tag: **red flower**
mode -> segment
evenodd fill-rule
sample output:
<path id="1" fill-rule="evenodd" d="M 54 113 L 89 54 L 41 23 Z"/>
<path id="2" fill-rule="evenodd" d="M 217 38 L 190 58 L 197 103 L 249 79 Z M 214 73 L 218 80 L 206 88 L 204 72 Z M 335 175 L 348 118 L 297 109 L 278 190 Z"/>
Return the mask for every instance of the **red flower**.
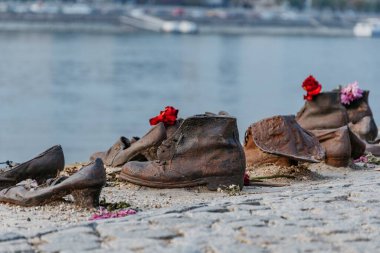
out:
<path id="1" fill-rule="evenodd" d="M 171 106 L 167 106 L 164 111 L 161 111 L 159 115 L 149 120 L 150 124 L 151 125 L 155 125 L 159 123 L 160 122 L 162 122 L 166 125 L 164 126 L 174 125 L 176 122 L 178 111 L 178 110 Z"/>
<path id="2" fill-rule="evenodd" d="M 244 177 L 244 186 L 249 186 L 250 184 L 250 178 L 247 172 L 245 172 Z"/>
<path id="3" fill-rule="evenodd" d="M 304 99 L 310 101 L 312 100 L 313 96 L 318 95 L 321 91 L 322 87 L 320 83 L 311 75 L 309 77 L 305 79 L 302 85 L 302 87 L 307 93 L 304 97 Z"/>

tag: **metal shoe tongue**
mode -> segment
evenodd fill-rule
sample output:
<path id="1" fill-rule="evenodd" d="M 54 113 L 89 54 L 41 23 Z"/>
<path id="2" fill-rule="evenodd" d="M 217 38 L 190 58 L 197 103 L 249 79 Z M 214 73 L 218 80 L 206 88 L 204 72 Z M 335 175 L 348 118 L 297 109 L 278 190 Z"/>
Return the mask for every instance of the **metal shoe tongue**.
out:
<path id="1" fill-rule="evenodd" d="M 123 150 L 131 146 L 131 141 L 127 138 L 123 136 L 120 137 L 121 147 Z"/>
<path id="2" fill-rule="evenodd" d="M 297 160 L 309 162 L 320 162 L 325 158 L 325 153 L 317 138 L 307 131 L 300 127 L 296 121 L 294 115 L 288 116 L 277 116 L 265 119 L 251 125 L 250 129 L 251 129 L 253 140 L 257 146 L 263 151 L 272 154 L 288 157 Z"/>

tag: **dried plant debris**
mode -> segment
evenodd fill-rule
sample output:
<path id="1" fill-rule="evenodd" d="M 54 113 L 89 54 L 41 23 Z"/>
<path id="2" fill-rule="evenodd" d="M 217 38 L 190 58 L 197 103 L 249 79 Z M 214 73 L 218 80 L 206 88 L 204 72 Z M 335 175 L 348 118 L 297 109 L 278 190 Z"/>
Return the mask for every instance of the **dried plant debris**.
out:
<path id="1" fill-rule="evenodd" d="M 375 156 L 371 153 L 367 154 L 366 157 L 368 162 L 367 163 L 378 165 L 380 165 L 380 157 L 377 157 Z"/>
<path id="2" fill-rule="evenodd" d="M 380 157 L 375 156 L 371 153 L 367 153 L 369 154 L 364 155 L 359 158 L 355 160 L 354 159 L 354 164 L 357 165 L 361 166 L 365 168 L 374 168 L 378 165 L 380 165 Z"/>
<path id="3" fill-rule="evenodd" d="M 241 190 L 239 186 L 237 185 L 232 184 L 232 185 L 220 187 L 216 190 L 221 193 L 225 193 L 229 195 L 230 196 L 236 196 L 241 195 Z"/>
<path id="4" fill-rule="evenodd" d="M 70 176 L 74 174 L 82 168 L 92 163 L 90 162 L 84 162 L 80 163 L 79 162 L 65 166 L 64 170 L 59 174 L 66 176 Z"/>
<path id="5" fill-rule="evenodd" d="M 100 206 L 101 206 L 106 209 L 106 210 L 111 211 L 122 209 L 129 208 L 131 205 L 128 203 L 123 201 L 111 203 L 106 201 L 107 200 L 103 197 L 100 201 Z"/>
<path id="6" fill-rule="evenodd" d="M 96 212 L 92 214 L 89 220 L 97 220 L 113 218 L 118 218 L 127 216 L 135 214 L 139 211 L 136 209 L 129 208 L 131 205 L 128 203 L 123 201 L 111 203 L 107 202 L 105 198 L 103 197 L 100 202 L 100 206 Z"/>
<path id="7" fill-rule="evenodd" d="M 114 186 L 119 186 L 123 183 L 119 180 L 119 176 L 121 169 L 120 167 L 106 167 L 107 186 L 111 187 Z"/>
<path id="8" fill-rule="evenodd" d="M 319 180 L 325 178 L 319 174 L 308 169 L 307 164 L 300 164 L 296 166 L 288 166 L 290 167 L 283 166 L 271 165 L 256 167 L 250 167 L 246 169 L 249 175 L 251 184 L 253 180 L 268 180 L 278 182 L 287 183 L 291 181 Z"/>
<path id="9" fill-rule="evenodd" d="M 121 169 L 120 167 L 109 167 L 105 166 L 106 172 L 107 182 L 106 187 L 108 187 L 119 186 L 122 182 L 119 181 L 118 177 L 120 173 Z M 90 162 L 78 162 L 73 164 L 67 165 L 64 169 L 60 174 L 62 176 L 71 176 L 82 168 L 92 163 Z"/>

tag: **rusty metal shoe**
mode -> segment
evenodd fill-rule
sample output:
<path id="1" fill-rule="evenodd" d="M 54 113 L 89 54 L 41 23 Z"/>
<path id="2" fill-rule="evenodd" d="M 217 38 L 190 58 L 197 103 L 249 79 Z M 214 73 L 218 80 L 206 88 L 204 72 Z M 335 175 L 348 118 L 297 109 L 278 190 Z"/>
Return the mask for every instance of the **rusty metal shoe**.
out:
<path id="1" fill-rule="evenodd" d="M 59 172 L 63 170 L 64 166 L 64 156 L 61 145 L 57 145 L 48 149 L 42 153 L 30 160 L 10 168 L 0 173 L 0 189 L 8 187 L 17 183 L 26 179 L 35 179 L 38 183 L 42 183 L 49 178 L 56 177 Z"/>
<path id="2" fill-rule="evenodd" d="M 53 201 L 59 200 L 70 193 L 74 198 L 74 203 L 79 206 L 89 208 L 99 206 L 99 196 L 103 187 L 106 182 L 106 175 L 102 160 L 98 158 L 90 165 L 83 168 L 71 176 L 61 182 L 58 183 L 51 186 L 43 187 L 33 187 L 29 184 L 20 183 L 20 184 L 0 191 L 0 202 L 4 202 L 22 206 L 37 206 L 46 204 Z"/>
<path id="3" fill-rule="evenodd" d="M 245 135 L 244 150 L 246 158 L 247 167 L 264 165 L 265 164 L 273 164 L 281 166 L 289 166 L 297 163 L 295 161 L 315 162 L 319 162 L 323 161 L 325 155 L 324 150 L 314 135 L 300 127 L 296 121 L 294 115 L 288 116 L 276 116 L 262 120 L 251 125 L 247 130 Z"/>
<path id="4" fill-rule="evenodd" d="M 330 129 L 339 128 L 348 124 L 348 117 L 346 109 L 341 103 L 340 97 L 340 93 L 337 91 L 333 91 L 329 92 L 323 92 L 317 95 L 310 101 L 306 101 L 304 107 L 297 113 L 296 120 L 301 127 L 307 130 L 324 129 Z"/>
<path id="5" fill-rule="evenodd" d="M 166 129 L 163 123 L 161 122 L 151 128 L 148 133 L 138 140 L 131 144 L 131 146 L 126 149 L 120 151 L 115 157 L 112 162 L 112 166 L 121 166 L 129 161 L 134 160 L 135 157 L 142 154 L 146 150 L 150 149 L 150 148 L 155 146 L 157 147 L 161 144 L 163 140 L 167 138 Z"/>
<path id="6" fill-rule="evenodd" d="M 366 143 L 366 153 L 370 153 L 375 156 L 380 157 L 380 145 L 378 144 L 372 144 Z"/>
<path id="7" fill-rule="evenodd" d="M 374 119 L 372 111 L 369 105 L 369 91 L 367 90 L 363 92 L 363 97 L 352 102 L 348 105 L 345 106 L 347 110 L 349 122 L 349 126 L 352 131 L 362 139 L 368 142 L 374 141 L 378 135 L 378 129 Z"/>
<path id="8" fill-rule="evenodd" d="M 348 110 L 341 103 L 339 90 L 335 90 L 333 91 L 320 93 L 320 94 L 314 97 L 312 101 L 306 101 L 304 106 L 301 110 L 297 115 L 296 119 L 299 124 L 305 129 L 314 132 L 314 130 L 322 130 L 326 129 L 330 131 L 334 129 L 338 129 L 345 126 L 349 126 L 349 117 Z M 363 142 L 361 141 L 353 135 L 349 133 L 350 140 L 349 145 L 351 145 L 352 157 L 355 159 L 359 157 L 364 154 Z"/>
<path id="9" fill-rule="evenodd" d="M 107 166 L 112 166 L 115 158 L 118 154 L 120 152 L 130 147 L 131 145 L 131 141 L 127 138 L 123 136 L 121 136 L 107 151 L 103 152 L 97 152 L 91 155 L 90 160 L 90 161 L 94 161 L 98 158 L 102 159 L 103 163 Z"/>
<path id="10" fill-rule="evenodd" d="M 227 116 L 209 115 L 196 115 L 188 118 L 183 121 L 175 133 L 161 144 L 158 149 L 157 155 L 159 160 L 146 162 L 139 162 L 131 161 L 124 165 L 120 174 L 120 178 L 135 184 L 152 187 L 161 188 L 168 188 L 189 187 L 201 185 L 205 185 L 211 190 L 215 190 L 219 187 L 228 186 L 233 184 L 243 188 L 243 178 L 245 170 L 245 159 L 244 152 L 239 140 L 236 118 Z"/>
<path id="11" fill-rule="evenodd" d="M 143 155 L 146 159 L 148 161 L 153 161 L 158 159 L 157 152 L 159 147 L 161 143 L 157 143 L 157 145 L 154 145 L 141 151 L 141 155 Z M 170 138 L 177 130 L 184 120 L 181 118 L 178 119 L 177 119 L 174 125 L 166 126 L 165 125 L 166 133 L 166 138 Z"/>
<path id="12" fill-rule="evenodd" d="M 344 167 L 348 166 L 350 159 L 352 151 L 351 149 L 350 138 L 349 130 L 347 126 L 342 126 L 344 127 L 334 129 L 312 130 L 311 131 L 318 139 L 321 144 L 326 150 L 326 158 L 325 160 L 326 164 L 336 167 Z"/>

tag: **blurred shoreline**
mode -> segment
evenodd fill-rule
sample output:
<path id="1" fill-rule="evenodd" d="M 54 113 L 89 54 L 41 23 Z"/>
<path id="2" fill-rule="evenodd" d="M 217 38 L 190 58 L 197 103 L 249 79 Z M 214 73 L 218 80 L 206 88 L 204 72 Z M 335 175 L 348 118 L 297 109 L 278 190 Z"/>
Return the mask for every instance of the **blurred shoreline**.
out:
<path id="1" fill-rule="evenodd" d="M 199 30 L 198 34 L 210 34 L 233 35 L 257 35 L 280 36 L 315 36 L 338 37 L 353 37 L 352 29 L 348 28 L 310 27 L 299 27 L 295 26 L 291 27 L 271 26 L 242 26 L 225 24 L 223 25 L 199 25 Z M 147 33 L 148 31 L 139 30 L 131 27 L 99 22 L 95 23 L 82 21 L 68 22 L 59 21 L 52 23 L 37 21 L 33 22 L 17 20 L 19 21 L 8 21 L 0 23 L 0 33 L 3 32 L 72 32 L 95 33 L 110 33 L 114 34 L 135 33 Z"/>
<path id="2" fill-rule="evenodd" d="M 349 12 L 330 12 L 313 10 L 303 11 L 280 7 L 261 9 L 227 8 L 189 7 L 149 5 L 121 5 L 113 4 L 109 5 L 59 4 L 20 3 L 16 4 L 0 5 L 0 32 L 71 32 L 104 33 L 163 32 L 161 24 L 173 22 L 187 22 L 196 25 L 197 34 L 255 35 L 323 36 L 338 37 L 353 37 L 353 26 L 359 21 L 372 16 L 372 14 Z"/>

